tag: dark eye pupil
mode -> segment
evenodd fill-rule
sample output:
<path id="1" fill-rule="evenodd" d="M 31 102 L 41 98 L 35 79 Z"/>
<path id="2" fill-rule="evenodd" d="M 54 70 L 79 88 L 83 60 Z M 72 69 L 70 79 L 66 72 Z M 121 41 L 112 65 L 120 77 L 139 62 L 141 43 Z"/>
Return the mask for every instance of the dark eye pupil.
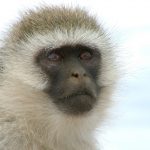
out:
<path id="1" fill-rule="evenodd" d="M 60 55 L 55 53 L 52 53 L 48 55 L 48 59 L 51 61 L 57 61 L 61 59 L 61 56 Z"/>
<path id="2" fill-rule="evenodd" d="M 89 52 L 84 52 L 80 54 L 80 59 L 84 60 L 88 60 L 92 58 L 92 54 Z"/>

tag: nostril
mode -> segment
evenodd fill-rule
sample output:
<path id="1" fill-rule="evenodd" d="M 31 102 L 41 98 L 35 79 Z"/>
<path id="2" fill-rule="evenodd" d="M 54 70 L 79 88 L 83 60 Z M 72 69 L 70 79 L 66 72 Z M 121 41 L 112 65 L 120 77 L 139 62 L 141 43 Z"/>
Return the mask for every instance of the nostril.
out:
<path id="1" fill-rule="evenodd" d="M 87 74 L 85 73 L 84 72 L 81 76 L 80 73 L 72 73 L 71 76 L 77 78 L 81 77 L 79 76 L 83 77 L 87 77 Z"/>
<path id="2" fill-rule="evenodd" d="M 79 76 L 79 74 L 77 73 L 72 73 L 72 77 L 78 78 Z"/>
<path id="3" fill-rule="evenodd" d="M 87 76 L 85 72 L 83 75 L 85 78 Z"/>

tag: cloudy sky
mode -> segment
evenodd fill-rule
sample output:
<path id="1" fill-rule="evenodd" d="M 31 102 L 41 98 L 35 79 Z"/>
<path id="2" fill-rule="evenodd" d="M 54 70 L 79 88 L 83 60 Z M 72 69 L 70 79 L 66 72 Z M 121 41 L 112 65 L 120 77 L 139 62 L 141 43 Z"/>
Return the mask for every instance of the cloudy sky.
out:
<path id="1" fill-rule="evenodd" d="M 44 4 L 54 5 L 58 5 L 62 4 L 74 6 L 78 5 L 83 7 L 87 9 L 91 14 L 97 14 L 99 20 L 111 34 L 113 40 L 117 46 L 119 58 L 118 60 L 120 64 L 122 72 L 122 77 L 120 81 L 116 92 L 114 95 L 114 99 L 116 102 L 115 106 L 110 111 L 111 117 L 110 121 L 106 122 L 100 132 L 102 133 L 97 132 L 97 138 L 103 150 L 150 150 L 150 1 L 148 0 L 87 0 L 45 0 L 5 0 L 0 2 L 0 36 L 2 37 L 3 33 L 9 26 L 13 22 L 18 18 L 18 14 L 23 10 Z"/>

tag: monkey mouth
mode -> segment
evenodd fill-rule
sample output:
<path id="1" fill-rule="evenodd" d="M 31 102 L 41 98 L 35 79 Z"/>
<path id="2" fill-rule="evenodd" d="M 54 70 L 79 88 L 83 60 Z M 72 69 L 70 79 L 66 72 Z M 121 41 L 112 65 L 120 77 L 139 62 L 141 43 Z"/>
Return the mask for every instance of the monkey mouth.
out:
<path id="1" fill-rule="evenodd" d="M 86 90 L 84 91 L 78 91 L 71 94 L 63 97 L 63 98 L 58 99 L 57 102 L 55 101 L 58 107 L 63 111 L 69 114 L 75 115 L 80 114 L 82 114 L 91 110 L 95 104 L 97 100 L 93 95 L 92 92 Z"/>
<path id="2" fill-rule="evenodd" d="M 69 99 L 82 96 L 87 96 L 93 98 L 92 92 L 91 94 L 89 91 L 79 91 L 74 93 L 73 93 L 62 98 L 63 99 Z"/>

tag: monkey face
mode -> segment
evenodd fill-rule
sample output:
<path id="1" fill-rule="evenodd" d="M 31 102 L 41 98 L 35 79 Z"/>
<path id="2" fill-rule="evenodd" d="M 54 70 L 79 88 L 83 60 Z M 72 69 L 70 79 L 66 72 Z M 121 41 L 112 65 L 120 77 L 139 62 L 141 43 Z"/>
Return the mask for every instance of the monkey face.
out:
<path id="1" fill-rule="evenodd" d="M 100 24 L 93 17 L 88 15 L 86 11 L 78 9 L 54 8 L 55 9 L 45 8 L 38 11 L 32 11 L 19 22 L 14 27 L 10 33 L 8 42 L 5 49 L 10 49 L 10 55 L 5 54 L 6 60 L 3 64 L 5 64 L 8 76 L 12 78 L 20 81 L 24 84 L 41 92 L 45 92 L 50 97 L 49 100 L 53 102 L 57 106 L 59 110 L 69 114 L 80 114 L 88 112 L 93 109 L 95 105 L 100 106 L 106 100 L 108 88 L 116 81 L 117 75 L 114 58 L 113 46 L 109 38 Z M 102 103 L 97 103 L 99 98 Z M 5 50 L 6 53 L 9 50 Z"/>
<path id="2" fill-rule="evenodd" d="M 44 89 L 44 93 L 45 91 L 51 98 L 49 99 L 53 101 L 53 102 L 60 110 L 70 114 L 79 114 L 84 113 L 89 111 L 93 108 L 97 101 L 98 94 L 100 89 L 97 83 L 98 78 L 100 71 L 100 65 L 99 67 L 100 61 L 100 55 L 99 51 L 94 48 L 91 48 L 84 45 L 66 45 L 55 49 L 47 49 L 41 50 L 41 51 L 36 58 L 36 62 L 41 69 L 46 73 L 49 80 L 48 87 Z"/>

